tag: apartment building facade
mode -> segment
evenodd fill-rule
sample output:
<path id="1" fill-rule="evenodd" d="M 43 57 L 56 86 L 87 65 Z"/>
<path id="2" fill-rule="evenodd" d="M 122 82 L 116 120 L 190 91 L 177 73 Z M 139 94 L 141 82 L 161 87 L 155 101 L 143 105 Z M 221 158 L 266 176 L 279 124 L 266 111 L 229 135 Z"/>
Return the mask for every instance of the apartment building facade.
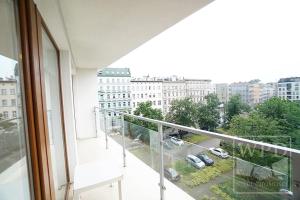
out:
<path id="1" fill-rule="evenodd" d="M 293 101 L 300 101 L 300 77 L 291 77 L 287 78 L 281 78 L 278 82 L 278 87 L 277 94 L 279 98 L 288 100 Z"/>
<path id="2" fill-rule="evenodd" d="M 187 95 L 186 83 L 185 80 L 175 78 L 177 79 L 165 79 L 163 82 L 163 88 L 162 92 L 163 96 L 163 114 L 167 114 L 168 113 L 171 106 L 172 101 L 184 99 Z"/>
<path id="3" fill-rule="evenodd" d="M 216 90 L 216 94 L 218 98 L 221 103 L 227 103 L 229 99 L 229 88 L 227 83 L 218 83 L 220 84 L 215 84 Z"/>
<path id="4" fill-rule="evenodd" d="M 150 102 L 151 102 L 153 108 L 157 108 L 158 109 L 163 110 L 162 95 L 162 86 L 163 82 L 161 79 L 146 77 L 141 78 L 131 79 L 131 98 L 132 102 L 131 107 L 133 113 L 140 103 L 149 101 Z"/>
<path id="5" fill-rule="evenodd" d="M 263 86 L 261 93 L 260 100 L 261 98 L 260 102 L 263 102 L 275 96 L 277 96 L 277 83 L 273 82 L 269 82 L 271 83 L 265 83 Z"/>
<path id="6" fill-rule="evenodd" d="M 249 104 L 249 83 L 247 82 L 234 82 L 236 83 L 231 83 L 229 86 L 228 93 L 229 91 L 229 97 L 236 96 L 234 95 L 239 95 L 241 97 L 241 101 L 244 103 Z"/>
<path id="7" fill-rule="evenodd" d="M 205 96 L 206 96 L 211 93 L 214 93 L 215 91 L 215 90 L 212 84 L 211 80 L 205 79 L 185 79 L 186 86 L 187 92 L 187 97 L 191 98 L 195 103 L 201 102 L 205 102 Z"/>
<path id="8" fill-rule="evenodd" d="M 17 86 L 17 81 L 14 79 L 5 79 L 1 78 L 0 81 L 0 119 L 10 119 L 17 118 L 18 106 Z"/>
<path id="9" fill-rule="evenodd" d="M 98 72 L 98 89 L 99 109 L 113 109 L 117 111 L 122 111 L 131 112 L 131 83 L 130 85 L 131 78 L 131 74 L 129 68 L 106 68 Z M 109 112 L 107 113 L 109 116 L 114 115 L 118 114 Z"/>

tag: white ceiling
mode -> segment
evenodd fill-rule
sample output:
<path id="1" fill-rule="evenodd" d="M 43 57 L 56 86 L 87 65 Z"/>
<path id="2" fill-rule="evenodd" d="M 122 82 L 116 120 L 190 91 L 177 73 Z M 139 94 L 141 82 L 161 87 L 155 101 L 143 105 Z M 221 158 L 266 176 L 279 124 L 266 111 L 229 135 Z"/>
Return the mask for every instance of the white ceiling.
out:
<path id="1" fill-rule="evenodd" d="M 213 0 L 118 0 L 36 0 L 38 8 L 60 49 L 67 49 L 71 50 L 74 64 L 78 68 L 102 68 L 107 66 L 136 48 L 150 39 L 201 8 Z"/>

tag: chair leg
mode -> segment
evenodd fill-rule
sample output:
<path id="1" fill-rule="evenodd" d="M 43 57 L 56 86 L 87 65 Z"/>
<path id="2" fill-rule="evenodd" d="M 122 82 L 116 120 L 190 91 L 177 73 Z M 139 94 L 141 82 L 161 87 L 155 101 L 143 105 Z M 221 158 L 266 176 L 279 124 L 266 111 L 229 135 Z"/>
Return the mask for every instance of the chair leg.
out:
<path id="1" fill-rule="evenodd" d="M 118 183 L 118 188 L 119 192 L 118 190 L 119 194 L 119 200 L 122 200 L 122 187 L 121 183 L 122 185 L 121 180 L 119 180 Z"/>

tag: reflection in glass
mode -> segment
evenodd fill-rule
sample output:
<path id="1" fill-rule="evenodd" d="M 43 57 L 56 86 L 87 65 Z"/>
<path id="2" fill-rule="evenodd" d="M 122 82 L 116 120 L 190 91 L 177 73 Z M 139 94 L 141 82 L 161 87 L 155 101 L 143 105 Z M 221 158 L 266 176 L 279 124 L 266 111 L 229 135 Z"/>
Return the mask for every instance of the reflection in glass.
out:
<path id="1" fill-rule="evenodd" d="M 9 200 L 30 199 L 30 192 L 27 157 L 26 147 L 24 125 L 23 110 L 21 94 L 21 83 L 20 72 L 22 68 L 18 55 L 19 53 L 17 27 L 15 12 L 15 1 L 9 0 L 0 0 L 0 81 L 0 200 Z"/>

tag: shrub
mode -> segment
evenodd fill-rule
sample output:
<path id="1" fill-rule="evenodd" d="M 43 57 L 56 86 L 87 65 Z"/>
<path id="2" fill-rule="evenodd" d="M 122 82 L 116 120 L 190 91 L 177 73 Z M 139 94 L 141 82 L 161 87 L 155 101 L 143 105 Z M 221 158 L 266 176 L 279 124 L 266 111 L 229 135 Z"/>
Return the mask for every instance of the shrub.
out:
<path id="1" fill-rule="evenodd" d="M 209 139 L 209 137 L 204 135 L 200 135 L 192 134 L 193 135 L 188 135 L 184 136 L 184 137 L 183 139 L 188 142 L 195 144 L 202 142 L 208 139 Z"/>
<path id="2" fill-rule="evenodd" d="M 214 186 L 211 186 L 210 190 L 216 195 L 220 197 L 224 200 L 233 200 L 233 198 L 232 198 L 226 193 L 221 190 L 217 185 L 212 185 Z"/>

